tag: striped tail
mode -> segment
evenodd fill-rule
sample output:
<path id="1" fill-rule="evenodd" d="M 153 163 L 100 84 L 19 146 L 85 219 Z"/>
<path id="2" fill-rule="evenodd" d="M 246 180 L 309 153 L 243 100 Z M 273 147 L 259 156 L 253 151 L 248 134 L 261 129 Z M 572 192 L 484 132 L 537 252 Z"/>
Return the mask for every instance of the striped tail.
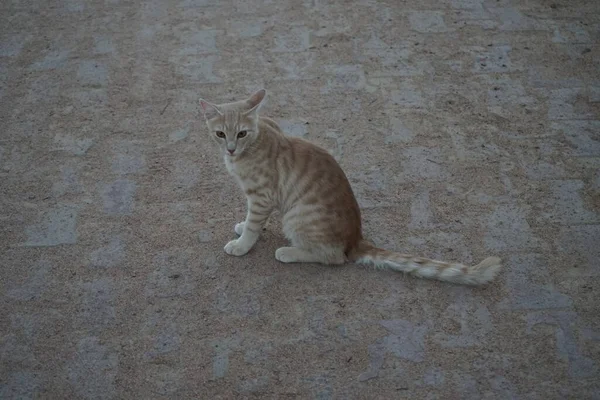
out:
<path id="1" fill-rule="evenodd" d="M 380 249 L 363 240 L 353 254 L 351 261 L 357 264 L 372 265 L 378 268 L 388 268 L 396 271 L 408 273 L 421 278 L 432 279 L 466 285 L 481 285 L 492 281 L 501 269 L 501 260 L 497 257 L 488 257 L 480 263 L 474 266 L 467 266 L 460 264 L 450 263 L 407 255 Z"/>

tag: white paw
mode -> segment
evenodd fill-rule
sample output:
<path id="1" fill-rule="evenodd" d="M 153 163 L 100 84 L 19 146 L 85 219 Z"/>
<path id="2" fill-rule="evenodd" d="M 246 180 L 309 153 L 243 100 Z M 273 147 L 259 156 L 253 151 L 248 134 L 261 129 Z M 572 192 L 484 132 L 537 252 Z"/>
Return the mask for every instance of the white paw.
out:
<path id="1" fill-rule="evenodd" d="M 292 250 L 291 252 L 289 248 L 278 248 L 275 253 L 275 259 L 279 261 L 285 263 L 292 263 L 296 261 L 297 260 L 293 257 Z"/>
<path id="2" fill-rule="evenodd" d="M 233 240 L 226 244 L 224 248 L 224 250 L 227 254 L 235 256 L 241 256 L 246 254 L 250 249 L 242 244 L 241 244 L 239 240 Z"/>
<path id="3" fill-rule="evenodd" d="M 242 223 L 237 223 L 234 228 L 235 233 L 239 235 L 243 235 L 242 234 L 245 224 L 245 222 L 240 222 Z"/>

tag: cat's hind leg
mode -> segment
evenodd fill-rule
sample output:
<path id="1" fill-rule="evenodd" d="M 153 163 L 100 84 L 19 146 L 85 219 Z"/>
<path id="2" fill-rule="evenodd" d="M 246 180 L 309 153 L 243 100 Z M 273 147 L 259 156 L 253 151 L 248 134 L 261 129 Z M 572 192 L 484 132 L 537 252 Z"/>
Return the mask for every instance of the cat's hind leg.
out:
<path id="1" fill-rule="evenodd" d="M 279 261 L 285 263 L 311 263 L 334 264 L 343 264 L 346 260 L 343 252 L 333 251 L 324 252 L 320 249 L 311 249 L 313 250 L 297 247 L 281 247 L 275 251 L 275 258 Z"/>

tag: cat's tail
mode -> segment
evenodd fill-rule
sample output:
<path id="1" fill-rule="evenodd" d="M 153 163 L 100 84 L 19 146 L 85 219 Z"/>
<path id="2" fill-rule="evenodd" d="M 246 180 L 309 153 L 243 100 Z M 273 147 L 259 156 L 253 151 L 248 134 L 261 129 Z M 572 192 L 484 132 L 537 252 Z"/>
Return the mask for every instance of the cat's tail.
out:
<path id="1" fill-rule="evenodd" d="M 488 257 L 480 263 L 474 266 L 467 266 L 460 264 L 439 261 L 402 254 L 378 248 L 368 242 L 363 240 L 351 255 L 351 261 L 357 264 L 372 265 L 378 268 L 388 268 L 393 270 L 407 273 L 421 278 L 432 279 L 466 285 L 481 285 L 492 281 L 501 269 L 501 260 L 497 257 Z"/>

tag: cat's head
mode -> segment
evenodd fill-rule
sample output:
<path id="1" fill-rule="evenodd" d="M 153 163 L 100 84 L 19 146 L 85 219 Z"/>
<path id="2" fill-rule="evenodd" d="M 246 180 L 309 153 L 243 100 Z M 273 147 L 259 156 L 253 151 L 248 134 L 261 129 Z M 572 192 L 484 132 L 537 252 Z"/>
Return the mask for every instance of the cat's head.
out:
<path id="1" fill-rule="evenodd" d="M 230 103 L 220 104 L 212 104 L 200 98 L 200 104 L 205 118 L 209 133 L 218 144 L 223 154 L 226 156 L 235 158 L 242 154 L 256 139 L 258 134 L 258 111 L 266 94 L 265 90 L 261 89 L 245 100 Z"/>

